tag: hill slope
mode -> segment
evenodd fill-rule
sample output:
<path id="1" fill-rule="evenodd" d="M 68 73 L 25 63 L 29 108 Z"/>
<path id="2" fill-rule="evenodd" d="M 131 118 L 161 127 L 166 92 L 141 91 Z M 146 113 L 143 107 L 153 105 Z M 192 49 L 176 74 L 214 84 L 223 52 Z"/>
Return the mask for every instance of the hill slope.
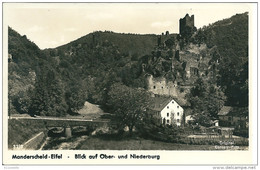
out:
<path id="1" fill-rule="evenodd" d="M 107 98 L 107 94 L 112 84 L 119 82 L 131 87 L 137 87 L 146 88 L 147 84 L 145 74 L 149 73 L 155 76 L 163 76 L 168 81 L 178 80 L 179 85 L 193 84 L 198 77 L 205 75 L 204 80 L 220 87 L 228 98 L 227 104 L 237 106 L 248 106 L 248 13 L 236 15 L 228 19 L 220 21 L 198 30 L 193 36 L 188 43 L 184 44 L 177 54 L 173 55 L 173 50 L 178 50 L 174 45 L 182 43 L 175 35 L 164 39 L 163 45 L 158 46 L 158 36 L 154 35 L 145 35 L 121 34 L 110 32 L 94 32 L 65 45 L 53 49 L 49 49 L 41 51 L 36 45 L 10 28 L 8 36 L 9 41 L 8 43 L 9 53 L 12 58 L 9 63 L 9 94 L 11 101 L 11 110 L 21 113 L 26 113 L 28 112 L 47 115 L 57 115 L 62 116 L 67 113 L 74 114 L 78 110 L 83 107 L 86 100 L 100 105 L 105 106 Z M 198 68 L 192 70 L 196 75 L 191 82 L 186 76 L 190 68 Z M 214 74 L 210 74 L 211 71 L 215 69 Z M 210 79 L 208 75 L 212 76 L 214 80 Z M 200 71 L 206 74 L 199 74 Z"/>
<path id="2" fill-rule="evenodd" d="M 225 93 L 228 98 L 227 104 L 235 106 L 248 106 L 248 13 L 241 14 L 237 14 L 228 19 L 226 19 L 217 22 L 207 27 L 202 31 L 206 38 L 206 43 L 210 46 L 217 46 L 217 52 L 214 57 L 219 61 L 219 66 L 218 68 L 220 77 L 218 79 L 218 83 L 223 89 Z"/>
<path id="3" fill-rule="evenodd" d="M 157 42 L 157 35 L 153 34 L 142 35 L 138 34 L 127 34 L 110 32 L 106 31 L 106 32 L 97 31 L 89 34 L 78 39 L 65 45 L 59 47 L 56 49 L 60 49 L 64 50 L 67 49 L 71 46 L 76 46 L 79 44 L 85 45 L 83 44 L 94 45 L 101 44 L 108 41 L 116 46 L 121 53 L 125 55 L 129 55 L 133 56 L 134 55 L 141 56 L 150 53 L 156 44 Z"/>
<path id="4" fill-rule="evenodd" d="M 8 30 L 8 51 L 9 57 L 8 62 L 9 60 L 8 67 L 8 87 L 9 103 L 10 103 L 9 107 L 9 111 L 13 113 L 18 113 L 16 112 L 23 113 L 28 112 L 28 108 L 29 107 L 25 106 L 26 101 L 25 100 L 28 96 L 29 89 L 34 87 L 36 76 L 36 71 L 38 68 L 39 62 L 44 60 L 45 56 L 41 50 L 32 42 L 27 39 L 26 36 L 22 36 L 15 31 L 9 27 Z"/>

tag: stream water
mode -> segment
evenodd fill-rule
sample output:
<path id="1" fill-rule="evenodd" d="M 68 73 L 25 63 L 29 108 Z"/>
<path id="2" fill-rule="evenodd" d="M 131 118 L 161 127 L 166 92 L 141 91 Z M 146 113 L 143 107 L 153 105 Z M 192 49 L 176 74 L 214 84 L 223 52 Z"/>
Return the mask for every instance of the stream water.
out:
<path id="1" fill-rule="evenodd" d="M 47 137 L 44 143 L 44 146 L 40 149 L 45 150 L 73 150 L 77 149 L 77 148 L 81 143 L 82 142 L 88 138 L 87 134 L 82 136 L 78 136 L 69 138 L 63 137 Z"/>

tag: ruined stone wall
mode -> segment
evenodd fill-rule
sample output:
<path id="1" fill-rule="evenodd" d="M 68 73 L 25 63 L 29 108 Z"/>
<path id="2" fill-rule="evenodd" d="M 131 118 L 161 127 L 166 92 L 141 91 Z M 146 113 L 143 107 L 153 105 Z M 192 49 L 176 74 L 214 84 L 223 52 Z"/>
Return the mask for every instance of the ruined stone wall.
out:
<path id="1" fill-rule="evenodd" d="M 164 77 L 156 78 L 155 78 L 151 75 L 147 75 L 147 83 L 148 91 L 155 95 L 160 95 L 169 96 L 177 98 L 180 103 L 178 103 L 182 106 L 186 104 L 187 104 L 186 95 L 187 94 L 189 93 L 192 86 L 183 85 L 179 85 L 176 83 L 171 82 L 173 81 L 167 81 Z"/>
<path id="2" fill-rule="evenodd" d="M 178 95 L 177 88 L 177 84 L 170 81 L 168 81 L 163 77 L 158 78 L 154 78 L 152 75 L 148 75 L 147 78 L 148 91 L 149 91 L 155 94 L 161 95 L 176 96 Z"/>

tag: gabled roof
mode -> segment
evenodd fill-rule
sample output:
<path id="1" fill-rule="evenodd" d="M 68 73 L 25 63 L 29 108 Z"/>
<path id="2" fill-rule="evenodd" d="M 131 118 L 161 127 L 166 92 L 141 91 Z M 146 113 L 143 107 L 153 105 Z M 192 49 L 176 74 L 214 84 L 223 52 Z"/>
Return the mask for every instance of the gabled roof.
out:
<path id="1" fill-rule="evenodd" d="M 221 116 L 248 116 L 248 107 L 235 107 L 227 106 L 223 106 L 219 112 L 218 115 Z"/>
<path id="2" fill-rule="evenodd" d="M 173 98 L 171 97 L 159 96 L 161 97 L 153 97 L 152 100 L 150 107 L 150 109 L 156 111 L 160 111 L 164 109 L 162 108 L 164 108 L 173 100 L 179 104 L 177 105 L 180 105 L 181 106 L 179 102 Z"/>
<path id="3" fill-rule="evenodd" d="M 182 107 L 186 106 L 190 106 L 190 102 L 186 100 L 183 98 L 172 97 L 173 100 L 175 101 Z"/>
<path id="4" fill-rule="evenodd" d="M 153 97 L 151 103 L 150 108 L 152 109 L 150 110 L 160 111 L 173 99 L 169 97 Z"/>
<path id="5" fill-rule="evenodd" d="M 152 77 L 154 81 L 165 81 L 167 80 L 163 77 Z"/>
<path id="6" fill-rule="evenodd" d="M 226 115 L 231 111 L 232 107 L 228 106 L 223 106 L 219 112 L 218 115 Z"/>

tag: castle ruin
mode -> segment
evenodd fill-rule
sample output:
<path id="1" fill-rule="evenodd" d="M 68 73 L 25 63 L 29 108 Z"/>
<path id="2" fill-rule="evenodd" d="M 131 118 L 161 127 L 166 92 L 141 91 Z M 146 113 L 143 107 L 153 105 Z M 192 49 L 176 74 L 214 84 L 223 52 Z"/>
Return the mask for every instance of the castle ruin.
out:
<path id="1" fill-rule="evenodd" d="M 182 37 L 187 37 L 185 38 L 189 37 L 196 31 L 196 27 L 194 25 L 194 15 L 189 16 L 189 14 L 186 14 L 185 17 L 180 19 L 179 22 L 179 33 L 181 36 Z"/>

